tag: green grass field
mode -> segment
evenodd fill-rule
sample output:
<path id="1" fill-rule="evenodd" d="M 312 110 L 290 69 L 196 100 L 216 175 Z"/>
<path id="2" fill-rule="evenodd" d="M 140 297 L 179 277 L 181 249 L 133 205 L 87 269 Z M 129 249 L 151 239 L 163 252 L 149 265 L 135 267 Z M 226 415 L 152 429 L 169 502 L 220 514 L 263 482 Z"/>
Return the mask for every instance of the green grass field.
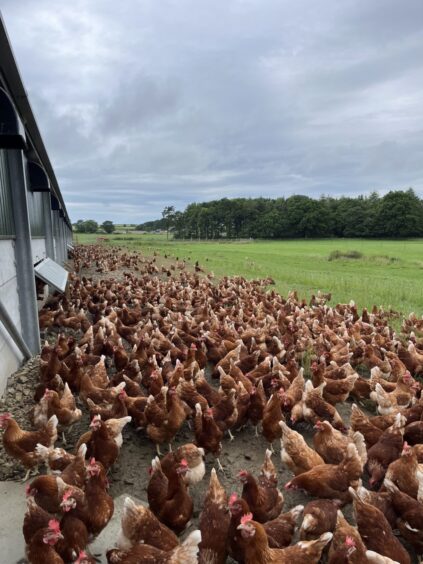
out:
<path id="1" fill-rule="evenodd" d="M 389 307 L 406 314 L 414 310 L 420 316 L 423 312 L 423 240 L 393 241 L 352 240 L 319 240 L 218 242 L 166 241 L 166 235 L 134 234 L 106 236 L 111 245 L 121 245 L 151 255 L 154 250 L 162 254 L 188 260 L 192 264 L 197 260 L 204 269 L 212 271 L 219 277 L 226 275 L 242 275 L 250 279 L 270 276 L 276 281 L 276 289 L 284 296 L 289 290 L 296 289 L 301 297 L 308 298 L 319 289 L 325 292 L 332 292 L 332 303 L 343 302 L 353 299 L 359 307 L 377 305 Z M 94 243 L 97 235 L 77 235 L 79 243 Z M 347 258 L 341 255 L 356 251 L 360 258 Z M 335 251 L 340 251 L 340 257 L 329 260 L 330 255 L 336 255 Z"/>

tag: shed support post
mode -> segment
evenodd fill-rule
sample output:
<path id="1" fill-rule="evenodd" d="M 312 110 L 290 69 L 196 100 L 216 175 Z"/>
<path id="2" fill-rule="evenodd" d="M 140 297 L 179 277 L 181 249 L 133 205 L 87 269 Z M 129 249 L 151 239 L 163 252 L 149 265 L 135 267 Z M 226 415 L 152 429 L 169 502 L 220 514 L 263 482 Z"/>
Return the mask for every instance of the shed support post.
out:
<path id="1" fill-rule="evenodd" d="M 60 250 L 58 242 L 57 231 L 57 223 L 56 212 L 57 211 L 53 210 L 51 211 L 52 221 L 53 237 L 54 245 L 55 261 L 60 264 Z"/>
<path id="2" fill-rule="evenodd" d="M 43 202 L 44 218 L 45 228 L 46 244 L 46 248 L 47 256 L 53 260 L 55 260 L 54 244 L 53 237 L 53 233 L 52 216 L 50 198 L 50 193 L 46 191 L 43 195 Z"/>
<path id="3" fill-rule="evenodd" d="M 55 210 L 54 212 L 55 224 L 56 252 L 57 262 L 61 265 L 63 264 L 63 260 L 62 253 L 63 249 L 62 248 L 61 234 L 60 223 L 59 211 Z"/>
<path id="4" fill-rule="evenodd" d="M 65 224 L 63 218 L 60 219 L 61 227 L 61 233 L 63 252 L 63 264 L 66 262 L 67 258 L 67 242 Z"/>
<path id="5" fill-rule="evenodd" d="M 56 263 L 57 261 L 60 265 L 60 250 L 58 242 L 57 231 L 57 222 L 56 211 L 52 210 L 52 217 L 53 233 L 54 239 L 55 257 Z"/>
<path id="6" fill-rule="evenodd" d="M 59 264 L 63 266 L 63 238 L 62 231 L 61 220 L 59 212 L 55 212 L 56 214 L 57 224 L 58 242 L 60 250 L 60 255 L 59 253 L 60 259 Z"/>
<path id="7" fill-rule="evenodd" d="M 59 263 L 62 267 L 64 258 L 63 255 L 63 242 L 61 224 L 61 220 L 60 216 L 59 211 L 55 211 L 57 226 L 57 243 L 59 250 Z"/>
<path id="8" fill-rule="evenodd" d="M 30 224 L 28 210 L 26 181 L 23 154 L 22 150 L 6 150 L 12 191 L 13 213 L 16 233 L 15 246 L 15 256 L 22 335 L 25 342 L 32 354 L 37 355 L 40 351 L 40 339 L 35 281 L 32 253 Z"/>

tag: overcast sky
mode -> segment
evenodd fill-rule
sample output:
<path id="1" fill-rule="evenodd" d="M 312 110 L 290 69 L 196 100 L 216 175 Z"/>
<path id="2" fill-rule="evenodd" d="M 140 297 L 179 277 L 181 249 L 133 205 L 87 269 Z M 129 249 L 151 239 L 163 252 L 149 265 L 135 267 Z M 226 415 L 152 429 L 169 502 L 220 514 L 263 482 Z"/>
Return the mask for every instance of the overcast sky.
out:
<path id="1" fill-rule="evenodd" d="M 157 218 L 166 204 L 183 210 L 187 203 L 225 197 L 358 194 L 412 186 L 423 196 L 423 0 L 168 0 L 1 0 L 0 5 L 23 79 L 72 220 L 83 218 L 135 223 Z"/>

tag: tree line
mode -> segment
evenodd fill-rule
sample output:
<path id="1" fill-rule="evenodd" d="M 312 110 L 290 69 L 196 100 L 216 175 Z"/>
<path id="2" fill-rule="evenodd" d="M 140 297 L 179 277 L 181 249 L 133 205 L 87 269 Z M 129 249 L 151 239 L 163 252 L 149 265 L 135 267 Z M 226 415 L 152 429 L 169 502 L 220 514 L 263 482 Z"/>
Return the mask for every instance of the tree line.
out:
<path id="1" fill-rule="evenodd" d="M 138 225 L 137 229 L 148 231 L 159 229 L 172 229 L 175 238 L 186 239 L 255 238 L 272 239 L 348 237 L 346 238 L 403 238 L 423 236 L 423 202 L 412 189 L 404 191 L 391 191 L 382 197 L 375 193 L 365 196 L 336 198 L 325 196 L 315 199 L 301 195 L 275 199 L 263 198 L 241 198 L 231 199 L 225 198 L 208 202 L 189 204 L 183 212 L 173 211 L 162 215 L 162 219 Z"/>
<path id="2" fill-rule="evenodd" d="M 115 230 L 115 226 L 112 221 L 108 220 L 99 225 L 95 220 L 90 219 L 88 220 L 79 220 L 73 224 L 74 230 L 79 233 L 96 233 L 100 228 L 107 233 L 111 233 Z"/>

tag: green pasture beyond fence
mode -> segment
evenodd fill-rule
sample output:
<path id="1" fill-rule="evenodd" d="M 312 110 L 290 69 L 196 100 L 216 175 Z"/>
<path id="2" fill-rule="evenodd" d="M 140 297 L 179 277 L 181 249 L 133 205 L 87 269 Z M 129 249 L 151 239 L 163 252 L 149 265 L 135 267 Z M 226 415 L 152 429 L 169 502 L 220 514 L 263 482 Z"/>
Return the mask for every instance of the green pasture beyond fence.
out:
<path id="1" fill-rule="evenodd" d="M 219 277 L 226 275 L 240 275 L 250 278 L 272 277 L 275 281 L 277 290 L 283 295 L 295 288 L 301 297 L 308 298 L 319 290 L 332 293 L 332 303 L 354 300 L 359 307 L 377 305 L 392 308 L 404 314 L 414 311 L 418 316 L 423 314 L 423 239 L 398 241 L 347 239 L 265 241 L 246 240 L 236 241 L 191 241 L 167 240 L 165 234 L 148 234 L 127 233 L 119 235 L 103 235 L 105 244 L 119 245 L 151 255 L 155 251 L 163 255 L 192 263 L 198 261 L 203 268 Z M 79 243 L 94 243 L 99 235 L 79 234 L 74 236 Z"/>

